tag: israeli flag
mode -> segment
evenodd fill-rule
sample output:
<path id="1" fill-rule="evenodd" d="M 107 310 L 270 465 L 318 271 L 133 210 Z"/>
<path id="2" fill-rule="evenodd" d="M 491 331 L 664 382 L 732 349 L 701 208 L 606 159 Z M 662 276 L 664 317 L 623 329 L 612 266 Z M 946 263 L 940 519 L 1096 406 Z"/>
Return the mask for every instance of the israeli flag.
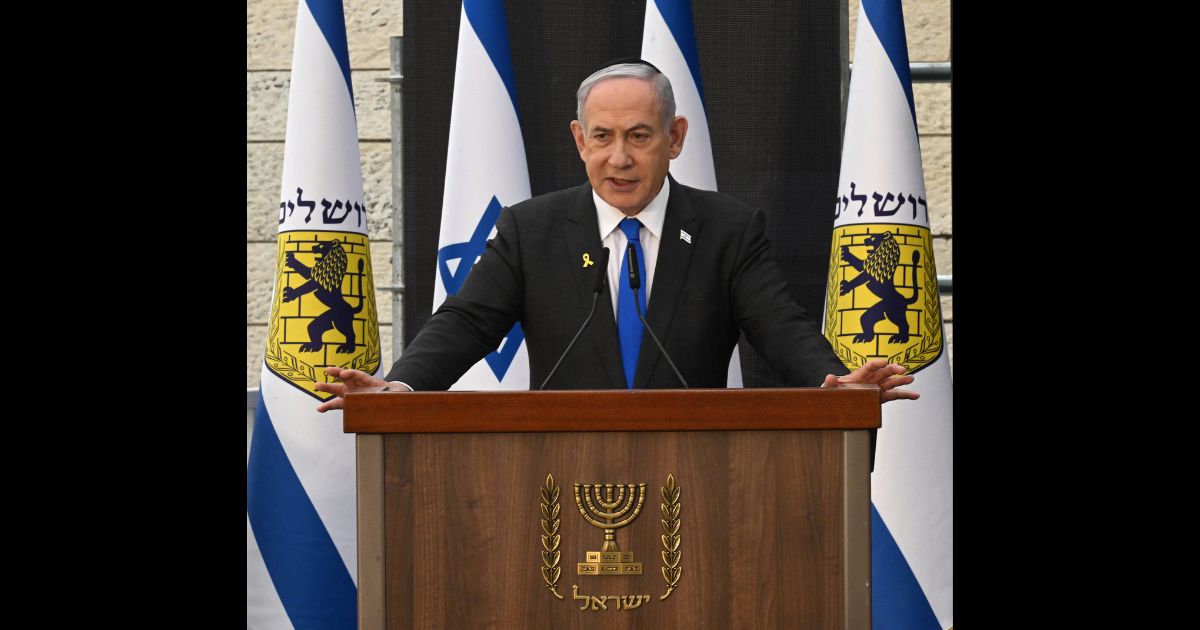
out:
<path id="1" fill-rule="evenodd" d="M 899 0 L 862 0 L 858 21 L 853 74 L 849 92 L 836 213 L 826 329 L 828 333 L 839 286 L 853 285 L 858 273 L 840 262 L 884 247 L 875 243 L 884 235 L 900 243 L 898 266 L 890 279 L 874 271 L 908 302 L 906 319 L 900 327 L 882 315 L 884 298 L 868 293 L 865 285 L 846 292 L 845 299 L 862 299 L 844 311 L 846 328 L 838 338 L 856 351 L 874 344 L 875 351 L 864 355 L 885 357 L 899 364 L 923 355 L 909 369 L 916 379 L 911 388 L 922 395 L 918 401 L 893 401 L 883 406 L 872 482 L 872 569 L 873 627 L 878 630 L 906 629 L 943 630 L 953 625 L 952 386 L 943 323 L 937 303 L 936 270 L 930 243 L 928 212 L 901 5 Z M 860 343 L 866 324 L 876 336 L 868 343 Z"/>
<path id="2" fill-rule="evenodd" d="M 685 116 L 689 125 L 683 151 L 670 163 L 670 172 L 678 182 L 699 189 L 717 191 L 717 185 L 703 90 L 692 12 L 691 0 L 647 0 L 641 58 L 655 65 L 670 81 L 676 102 L 676 115 Z M 743 387 L 739 353 L 735 347 L 729 367 L 727 380 L 729 387 Z"/>
<path id="3" fill-rule="evenodd" d="M 526 159 L 518 112 L 514 74 L 502 0 L 464 0 L 460 22 L 434 298 L 434 311 L 451 295 L 457 294 L 478 257 L 483 254 L 502 207 L 510 206 L 531 197 Z M 451 389 L 456 390 L 516 390 L 529 388 L 528 356 L 520 324 L 515 325 L 496 350 L 465 373 Z"/>
<path id="4" fill-rule="evenodd" d="M 314 408 L 329 397 L 314 390 L 326 364 L 357 368 L 379 376 L 379 335 L 370 267 L 361 169 L 342 0 L 300 0 L 297 15 L 279 209 L 262 209 L 279 215 L 279 251 L 266 354 L 247 467 L 247 628 L 260 629 L 357 627 L 355 437 L 342 432 L 341 411 L 319 414 Z"/>

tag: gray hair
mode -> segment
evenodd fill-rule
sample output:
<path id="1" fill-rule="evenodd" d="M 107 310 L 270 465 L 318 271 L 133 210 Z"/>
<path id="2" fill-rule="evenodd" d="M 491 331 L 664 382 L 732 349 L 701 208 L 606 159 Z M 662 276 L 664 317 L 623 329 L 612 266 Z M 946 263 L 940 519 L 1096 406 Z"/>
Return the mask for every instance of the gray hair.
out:
<path id="1" fill-rule="evenodd" d="M 592 74 L 581 83 L 577 93 L 577 118 L 586 131 L 586 125 L 583 113 L 584 104 L 592 88 L 597 84 L 605 80 L 620 78 L 635 78 L 650 81 L 659 99 L 661 106 L 663 129 L 666 133 L 674 120 L 676 107 L 672 87 L 667 77 L 653 67 L 639 63 L 622 63 L 606 67 Z"/>

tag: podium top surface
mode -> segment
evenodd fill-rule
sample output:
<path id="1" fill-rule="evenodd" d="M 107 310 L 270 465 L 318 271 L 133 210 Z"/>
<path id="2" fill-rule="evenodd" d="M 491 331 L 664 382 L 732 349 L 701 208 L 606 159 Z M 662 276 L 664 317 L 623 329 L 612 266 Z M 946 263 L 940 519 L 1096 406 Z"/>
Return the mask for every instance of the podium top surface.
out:
<path id="1" fill-rule="evenodd" d="M 363 393 L 347 394 L 343 424 L 346 433 L 438 433 L 535 432 L 805 430 L 854 430 L 877 429 L 882 425 L 878 387 L 871 385 L 849 385 L 836 388 L 712 389 L 664 390 Z"/>

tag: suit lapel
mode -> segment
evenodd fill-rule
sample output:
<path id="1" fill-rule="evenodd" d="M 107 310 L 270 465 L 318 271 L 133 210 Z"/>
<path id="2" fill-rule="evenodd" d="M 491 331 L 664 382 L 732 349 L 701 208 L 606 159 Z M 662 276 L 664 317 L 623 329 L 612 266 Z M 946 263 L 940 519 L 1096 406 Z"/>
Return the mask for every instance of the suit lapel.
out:
<path id="1" fill-rule="evenodd" d="M 582 253 L 589 253 L 591 260 L 599 261 L 603 247 L 599 234 L 598 220 L 590 186 L 583 185 L 572 206 L 567 212 L 564 227 L 569 259 L 574 264 L 582 265 Z M 606 287 L 606 291 L 600 295 L 593 318 L 588 327 L 595 347 L 595 352 L 601 359 L 613 388 L 625 388 L 625 378 L 620 356 L 619 338 L 612 310 L 611 287 Z M 585 312 L 591 306 L 595 279 L 594 271 L 606 273 L 603 269 L 590 268 L 588 273 L 576 274 L 575 289 Z M 619 255 L 611 251 L 609 255 Z"/>
<path id="2" fill-rule="evenodd" d="M 671 186 L 655 270 L 653 287 L 647 307 L 646 320 L 660 341 L 666 346 L 671 323 L 683 289 L 690 264 L 693 245 L 681 239 L 681 230 L 688 232 L 694 240 L 700 231 L 701 223 L 682 187 L 672 178 L 668 176 L 668 182 Z M 634 388 L 645 388 L 662 355 L 648 333 L 644 334 L 634 379 Z"/>

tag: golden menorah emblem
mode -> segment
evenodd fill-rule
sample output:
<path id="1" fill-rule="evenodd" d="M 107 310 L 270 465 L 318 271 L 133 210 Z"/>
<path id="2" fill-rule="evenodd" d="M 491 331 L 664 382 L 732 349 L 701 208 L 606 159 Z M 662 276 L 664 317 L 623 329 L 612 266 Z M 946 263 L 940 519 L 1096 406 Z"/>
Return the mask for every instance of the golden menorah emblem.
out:
<path id="1" fill-rule="evenodd" d="M 642 563 L 634 561 L 634 552 L 621 552 L 616 541 L 616 530 L 629 525 L 638 517 L 644 504 L 646 483 L 638 484 L 574 484 L 576 504 L 582 517 L 591 525 L 604 530 L 604 543 L 601 551 L 586 551 L 587 562 L 577 563 L 577 574 L 582 575 L 642 575 Z"/>

